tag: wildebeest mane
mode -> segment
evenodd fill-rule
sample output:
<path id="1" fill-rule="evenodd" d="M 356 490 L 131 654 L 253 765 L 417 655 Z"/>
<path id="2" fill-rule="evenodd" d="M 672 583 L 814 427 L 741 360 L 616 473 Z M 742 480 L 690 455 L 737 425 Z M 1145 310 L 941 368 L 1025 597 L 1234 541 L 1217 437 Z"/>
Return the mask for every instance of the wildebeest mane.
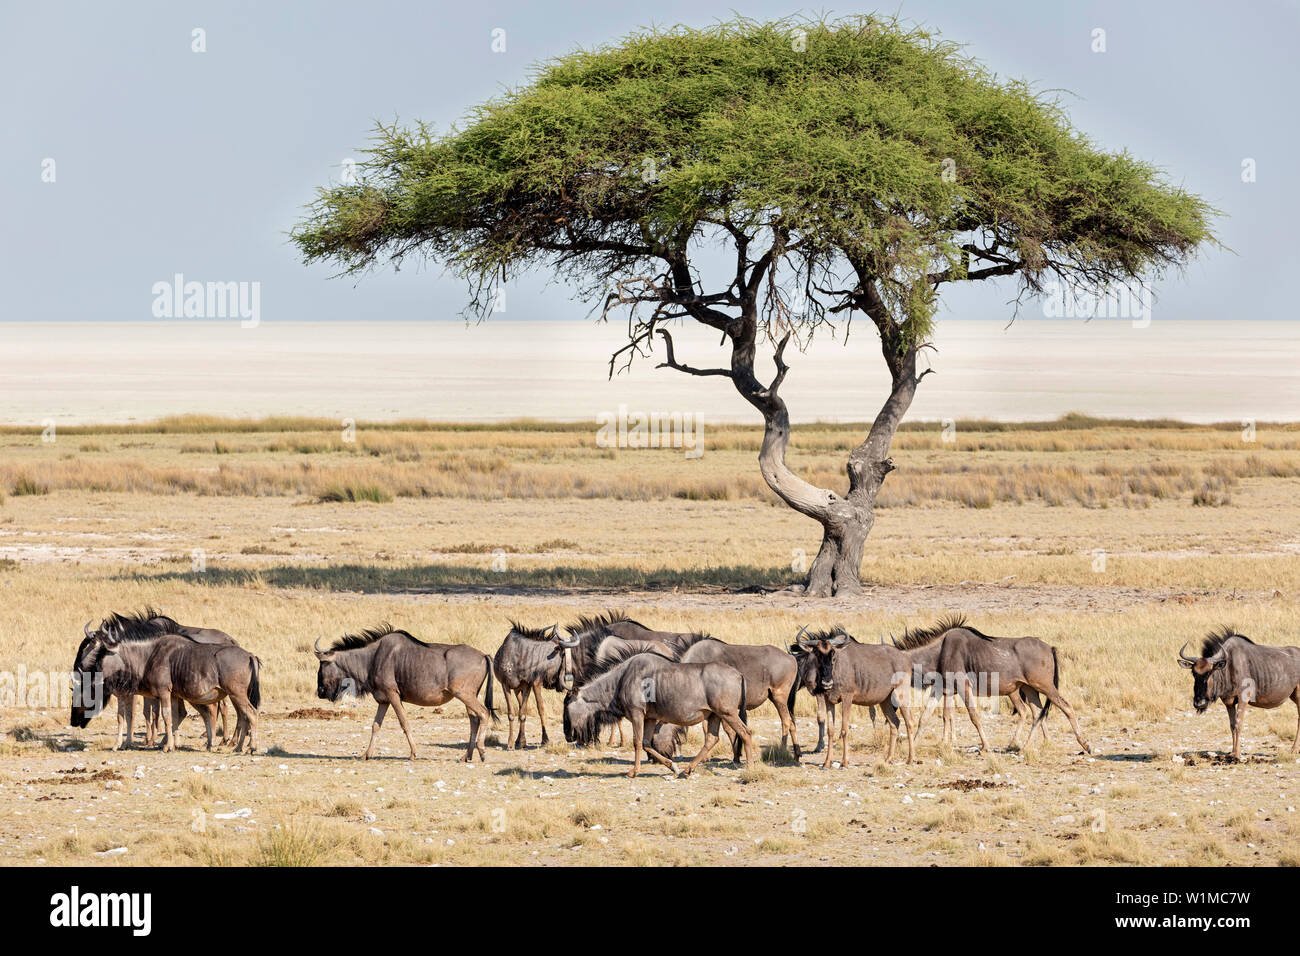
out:
<path id="1" fill-rule="evenodd" d="M 382 622 L 376 626 L 353 633 L 347 634 L 335 641 L 330 650 L 334 651 L 339 650 L 358 649 L 369 645 L 389 634 L 394 633 L 399 634 L 422 646 L 431 646 L 425 642 L 420 640 L 405 630 L 393 628 L 388 622 Z"/>
<path id="2" fill-rule="evenodd" d="M 1224 643 L 1231 637 L 1236 637 L 1249 643 L 1254 643 L 1251 639 L 1237 632 L 1232 626 L 1224 625 L 1209 632 L 1203 642 L 1200 655 L 1203 658 L 1210 658 L 1217 654 L 1222 648 Z"/>
<path id="3" fill-rule="evenodd" d="M 689 649 L 699 643 L 710 640 L 722 642 L 708 633 L 698 631 L 676 636 L 664 642 L 671 648 L 675 656 L 679 658 Z"/>
<path id="4" fill-rule="evenodd" d="M 171 633 L 177 633 L 180 625 L 175 621 L 150 606 L 146 606 L 138 612 L 125 614 L 111 612 L 102 624 L 114 631 L 120 640 L 129 642 L 148 640 Z"/>
<path id="5" fill-rule="evenodd" d="M 643 654 L 652 655 L 664 660 L 668 658 L 649 650 L 644 649 L 633 644 L 625 644 L 611 648 L 598 660 L 593 656 L 591 663 L 592 670 L 586 674 L 589 681 L 606 675 L 620 666 L 625 664 L 633 658 Z"/>
<path id="6" fill-rule="evenodd" d="M 513 619 L 508 619 L 512 630 L 519 636 L 526 639 L 536 641 L 551 641 L 550 624 L 541 628 L 530 628 L 525 626 Z"/>
<path id="7" fill-rule="evenodd" d="M 624 612 L 610 610 L 601 615 L 592 616 L 580 615 L 576 623 L 566 626 L 566 630 L 570 636 L 579 638 L 588 637 L 616 623 L 629 623 L 650 630 L 640 623 L 629 618 Z"/>
<path id="8" fill-rule="evenodd" d="M 819 630 L 810 630 L 805 631 L 806 639 L 813 642 L 834 640 L 842 634 L 846 636 L 851 643 L 861 643 L 845 630 L 841 630 L 838 626 Z"/>
<path id="9" fill-rule="evenodd" d="M 928 627 L 915 629 L 905 629 L 902 639 L 896 642 L 899 648 L 903 650 L 911 650 L 926 646 L 932 643 L 949 630 L 956 628 L 964 628 L 978 634 L 980 633 L 969 626 L 964 615 L 954 614 L 940 618 L 935 624 Z"/>

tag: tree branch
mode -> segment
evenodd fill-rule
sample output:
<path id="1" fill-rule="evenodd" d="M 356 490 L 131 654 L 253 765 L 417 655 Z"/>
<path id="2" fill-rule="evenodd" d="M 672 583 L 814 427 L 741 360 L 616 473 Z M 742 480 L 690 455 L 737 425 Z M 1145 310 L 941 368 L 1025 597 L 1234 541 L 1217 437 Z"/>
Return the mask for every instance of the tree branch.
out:
<path id="1" fill-rule="evenodd" d="M 667 353 L 667 361 L 660 363 L 657 368 L 670 368 L 685 373 L 698 376 L 720 376 L 731 378 L 733 373 L 731 369 L 717 368 L 702 369 L 680 364 L 675 359 L 674 346 L 670 333 L 665 329 L 659 328 L 658 333 L 663 336 Z"/>

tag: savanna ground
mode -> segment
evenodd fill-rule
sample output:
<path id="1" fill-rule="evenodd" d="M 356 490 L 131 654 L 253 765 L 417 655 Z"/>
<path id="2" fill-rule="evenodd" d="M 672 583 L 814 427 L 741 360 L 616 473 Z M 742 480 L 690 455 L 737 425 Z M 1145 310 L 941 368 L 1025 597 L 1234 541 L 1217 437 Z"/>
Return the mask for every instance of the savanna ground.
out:
<path id="1" fill-rule="evenodd" d="M 7 865 L 442 863 L 1300 864 L 1300 764 L 1289 753 L 1295 709 L 1248 713 L 1241 765 L 1222 760 L 1230 738 L 1221 706 L 1198 718 L 1190 709 L 1190 679 L 1174 662 L 1179 645 L 1224 622 L 1265 643 L 1300 643 L 1300 426 L 1261 426 L 1249 437 L 1240 428 L 1072 419 L 1032 426 L 958 422 L 954 432 L 917 424 L 900 433 L 863 573 L 871 586 L 860 599 L 813 602 L 786 588 L 819 543 L 813 526 L 773 501 L 755 471 L 756 429 L 706 429 L 704 453 L 598 448 L 594 427 L 529 424 L 474 428 L 409 423 L 358 428 L 354 440 L 325 421 L 179 419 L 134 427 L 63 429 L 51 443 L 34 430 L 0 429 L 0 673 L 0 861 Z M 926 716 L 917 766 L 881 763 L 883 733 L 856 710 L 851 768 L 820 769 L 820 755 L 795 766 L 770 749 L 763 764 L 742 771 L 722 753 L 686 781 L 651 766 L 629 781 L 629 750 L 574 751 L 559 734 L 559 698 L 546 699 L 550 746 L 508 752 L 503 719 L 484 765 L 461 763 L 467 726 L 461 706 L 409 711 L 420 758 L 412 763 L 393 717 L 380 732 L 377 761 L 360 762 L 374 705 L 316 701 L 312 641 L 387 620 L 427 640 L 467 642 L 492 653 L 513 617 L 536 626 L 618 607 L 655 628 L 707 630 L 729 641 L 787 644 L 799 625 L 842 623 L 864 641 L 957 611 L 991 634 L 1038 634 L 1061 648 L 1062 684 L 1098 754 L 1082 756 L 1059 714 L 1050 718 L 1051 741 L 1009 753 L 1010 715 L 986 718 L 993 750 L 979 757 L 971 724 L 959 709 L 957 749 L 939 747 L 937 713 Z M 204 752 L 190 720 L 175 754 L 112 750 L 116 720 L 107 713 L 79 732 L 32 690 L 17 700 L 14 680 L 68 671 L 85 620 L 153 604 L 181 621 L 225 628 L 265 661 L 257 755 Z M 839 488 L 841 463 L 862 426 L 797 427 L 791 464 L 818 482 Z M 760 744 L 776 742 L 776 714 L 768 704 L 750 715 Z M 809 746 L 817 735 L 809 702 L 800 697 L 799 739 Z"/>

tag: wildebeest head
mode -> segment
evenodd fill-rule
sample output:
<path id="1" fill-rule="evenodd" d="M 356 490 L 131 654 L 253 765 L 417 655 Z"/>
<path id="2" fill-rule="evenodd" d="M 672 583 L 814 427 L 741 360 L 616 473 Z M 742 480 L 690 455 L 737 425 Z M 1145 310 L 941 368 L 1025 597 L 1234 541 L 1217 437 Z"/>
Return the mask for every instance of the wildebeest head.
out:
<path id="1" fill-rule="evenodd" d="M 827 693 L 834 688 L 833 668 L 836 654 L 849 640 L 849 634 L 842 626 L 836 625 L 832 630 L 809 633 L 806 626 L 799 631 L 795 641 L 813 658 L 811 666 L 816 675 L 815 693 Z"/>
<path id="2" fill-rule="evenodd" d="M 1186 652 L 1186 642 L 1178 653 L 1179 665 L 1192 671 L 1193 681 L 1193 706 L 1198 713 L 1203 713 L 1211 703 L 1227 694 L 1230 688 L 1226 670 L 1227 656 L 1222 644 L 1230 634 L 1214 635 L 1207 639 L 1200 657 L 1194 657 Z"/>
<path id="3" fill-rule="evenodd" d="M 615 725 L 620 718 L 609 709 L 608 702 L 584 698 L 582 690 L 566 698 L 564 709 L 564 726 L 566 740 L 584 747 L 599 743 L 602 732 L 606 729 Z"/>
<path id="4" fill-rule="evenodd" d="M 314 646 L 314 652 L 319 662 L 317 686 L 317 697 L 335 703 L 352 688 L 353 681 L 335 661 L 336 648 L 321 649 L 319 637 Z"/>
<path id="5" fill-rule="evenodd" d="M 102 689 L 102 671 L 104 658 L 114 653 L 120 636 L 102 621 L 100 627 L 92 632 L 89 621 L 83 628 L 84 637 L 77 650 L 72 673 L 72 700 L 70 718 L 70 725 L 81 730 L 89 725 L 90 720 L 101 712 L 104 706 L 104 695 Z"/>
<path id="6" fill-rule="evenodd" d="M 551 640 L 555 643 L 555 650 L 551 653 L 562 656 L 562 664 L 560 676 L 560 686 L 567 692 L 572 692 L 576 682 L 575 664 L 573 650 L 579 647 L 580 642 L 578 638 L 571 635 L 566 637 L 559 632 L 558 624 L 554 624 L 550 629 Z"/>

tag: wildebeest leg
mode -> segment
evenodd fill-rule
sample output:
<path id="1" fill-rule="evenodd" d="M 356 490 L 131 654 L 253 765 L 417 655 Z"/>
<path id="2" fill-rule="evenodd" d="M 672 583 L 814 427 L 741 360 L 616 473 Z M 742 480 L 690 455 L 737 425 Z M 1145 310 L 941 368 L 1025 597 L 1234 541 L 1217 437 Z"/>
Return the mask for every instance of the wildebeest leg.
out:
<path id="1" fill-rule="evenodd" d="M 827 713 L 828 709 L 824 697 L 818 696 L 816 699 L 816 703 L 818 727 L 818 739 L 816 747 L 813 753 L 820 753 L 823 749 L 825 742 L 825 736 L 827 720 Z"/>
<path id="2" fill-rule="evenodd" d="M 471 763 L 476 749 L 479 754 L 481 763 L 486 761 L 485 743 L 492 715 L 488 708 L 478 697 L 475 689 L 465 693 L 456 692 L 455 697 L 463 702 L 469 715 L 470 733 L 465 763 Z"/>
<path id="3" fill-rule="evenodd" d="M 174 738 L 173 713 L 169 691 L 163 691 L 158 698 L 159 711 L 163 722 L 163 735 L 162 748 L 163 752 L 169 752 L 175 750 Z"/>
<path id="4" fill-rule="evenodd" d="M 1092 748 L 1082 735 L 1075 713 L 1069 704 L 1055 687 L 1049 688 L 1038 688 L 1042 693 L 1065 714 L 1080 746 L 1085 753 L 1092 753 Z"/>
<path id="5" fill-rule="evenodd" d="M 118 735 L 113 750 L 118 751 L 124 749 L 124 739 L 130 741 L 126 728 L 130 726 L 130 719 L 133 715 L 134 697 L 124 699 L 122 696 L 117 696 L 117 719 Z"/>
<path id="6" fill-rule="evenodd" d="M 391 695 L 390 705 L 407 740 L 410 751 L 410 759 L 416 759 L 416 750 L 409 730 L 409 726 L 400 700 L 400 696 L 396 694 Z"/>
<path id="7" fill-rule="evenodd" d="M 725 715 L 720 715 L 725 729 L 730 729 L 743 743 L 744 758 L 746 767 L 751 766 L 753 761 L 753 738 L 752 731 L 737 716 Z"/>
<path id="8" fill-rule="evenodd" d="M 704 743 L 699 753 L 684 769 L 680 771 L 679 776 L 684 777 L 689 776 L 700 762 L 706 759 L 716 746 L 719 740 L 719 730 L 721 722 L 717 714 L 711 714 L 707 720 L 705 730 Z"/>
<path id="9" fill-rule="evenodd" d="M 1291 749 L 1291 753 L 1297 753 L 1300 748 L 1300 687 L 1296 688 L 1291 697 L 1297 708 L 1297 729 L 1295 738 Z"/>
<path id="10" fill-rule="evenodd" d="M 543 706 L 543 696 L 542 692 L 543 688 L 540 682 L 533 684 L 533 694 L 538 714 L 538 718 L 541 734 L 541 746 L 545 746 L 549 743 L 549 739 L 546 728 Z"/>
<path id="11" fill-rule="evenodd" d="M 919 717 L 916 732 L 913 731 L 912 720 L 912 709 L 910 703 L 902 702 L 899 708 L 901 712 L 908 738 L 908 764 L 916 763 L 915 756 L 915 752 L 916 738 L 919 734 Z"/>
<path id="12" fill-rule="evenodd" d="M 509 749 L 517 749 L 517 744 L 515 726 L 516 717 L 515 712 L 518 705 L 518 691 L 507 687 L 505 694 L 505 699 L 507 714 L 507 733 L 505 746 Z"/>
<path id="13" fill-rule="evenodd" d="M 246 695 L 238 692 L 229 697 L 237 715 L 235 742 L 235 752 L 242 752 L 246 742 L 249 754 L 255 751 L 255 732 L 258 712 Z"/>
<path id="14" fill-rule="evenodd" d="M 228 708 L 225 699 L 221 699 L 216 705 L 220 723 L 220 742 L 223 746 L 230 743 L 231 737 L 228 716 Z"/>
<path id="15" fill-rule="evenodd" d="M 634 753 L 633 766 L 627 776 L 635 778 L 640 768 L 642 750 L 644 746 L 644 715 L 638 712 L 629 718 L 632 725 L 633 737 L 633 749 Z M 647 754 L 650 748 L 646 747 Z"/>
<path id="16" fill-rule="evenodd" d="M 149 747 L 153 747 L 156 741 L 159 724 L 157 717 L 157 700 L 145 697 L 142 701 L 142 718 L 144 725 L 144 744 Z M 133 724 L 134 710 L 134 698 L 133 698 L 127 715 L 129 724 Z"/>
<path id="17" fill-rule="evenodd" d="M 533 684 L 525 684 L 519 690 L 519 736 L 515 737 L 515 749 L 520 749 L 528 746 L 528 735 L 524 734 L 524 722 L 528 717 L 528 695 L 533 692 Z"/>
<path id="18" fill-rule="evenodd" d="M 1026 725 L 1031 720 L 1032 711 L 1028 704 L 1023 699 L 1018 688 L 1008 695 L 1014 710 L 1020 718 L 1013 733 L 1009 746 L 1010 749 L 1019 749 L 1019 738 Z M 1025 744 L 1028 745 L 1028 738 Z M 1030 731 L 1032 735 L 1032 726 Z"/>
<path id="19" fill-rule="evenodd" d="M 1232 760 L 1240 761 L 1240 743 L 1241 731 L 1248 705 L 1244 703 L 1239 703 L 1230 710 L 1232 722 L 1232 736 L 1233 744 L 1231 756 Z"/>
<path id="20" fill-rule="evenodd" d="M 776 692 L 769 690 L 769 698 L 777 710 L 781 721 L 782 729 L 782 746 L 786 745 L 786 737 L 788 733 L 791 750 L 796 760 L 801 757 L 801 752 L 796 739 L 796 727 L 792 714 L 787 706 L 788 690 Z"/>
<path id="21" fill-rule="evenodd" d="M 955 698 L 955 688 L 945 684 L 943 691 L 943 718 L 944 726 L 942 742 L 950 746 L 954 746 L 954 735 L 953 731 Z"/>
<path id="22" fill-rule="evenodd" d="M 213 734 L 215 707 L 200 706 L 199 710 L 204 724 L 206 739 L 206 750 L 211 751 L 213 744 Z"/>
<path id="23" fill-rule="evenodd" d="M 962 689 L 963 699 L 969 716 L 977 731 L 980 741 L 980 752 L 982 753 L 988 749 L 987 742 L 978 714 L 978 702 L 974 693 L 972 679 L 967 675 L 962 678 Z"/>
<path id="24" fill-rule="evenodd" d="M 371 756 L 375 737 L 381 726 L 389 706 L 387 702 L 379 702 L 376 714 L 372 723 L 372 731 L 367 748 L 363 754 L 362 759 L 367 761 Z"/>
<path id="25" fill-rule="evenodd" d="M 848 755 L 848 736 L 851 720 L 851 714 L 852 700 L 844 700 L 842 704 L 842 710 L 840 722 L 840 741 L 842 754 L 840 763 L 842 768 L 849 766 Z"/>
<path id="26" fill-rule="evenodd" d="M 887 748 L 885 758 L 886 764 L 891 761 L 899 724 L 897 710 L 890 699 L 886 698 L 880 705 L 886 720 Z"/>

